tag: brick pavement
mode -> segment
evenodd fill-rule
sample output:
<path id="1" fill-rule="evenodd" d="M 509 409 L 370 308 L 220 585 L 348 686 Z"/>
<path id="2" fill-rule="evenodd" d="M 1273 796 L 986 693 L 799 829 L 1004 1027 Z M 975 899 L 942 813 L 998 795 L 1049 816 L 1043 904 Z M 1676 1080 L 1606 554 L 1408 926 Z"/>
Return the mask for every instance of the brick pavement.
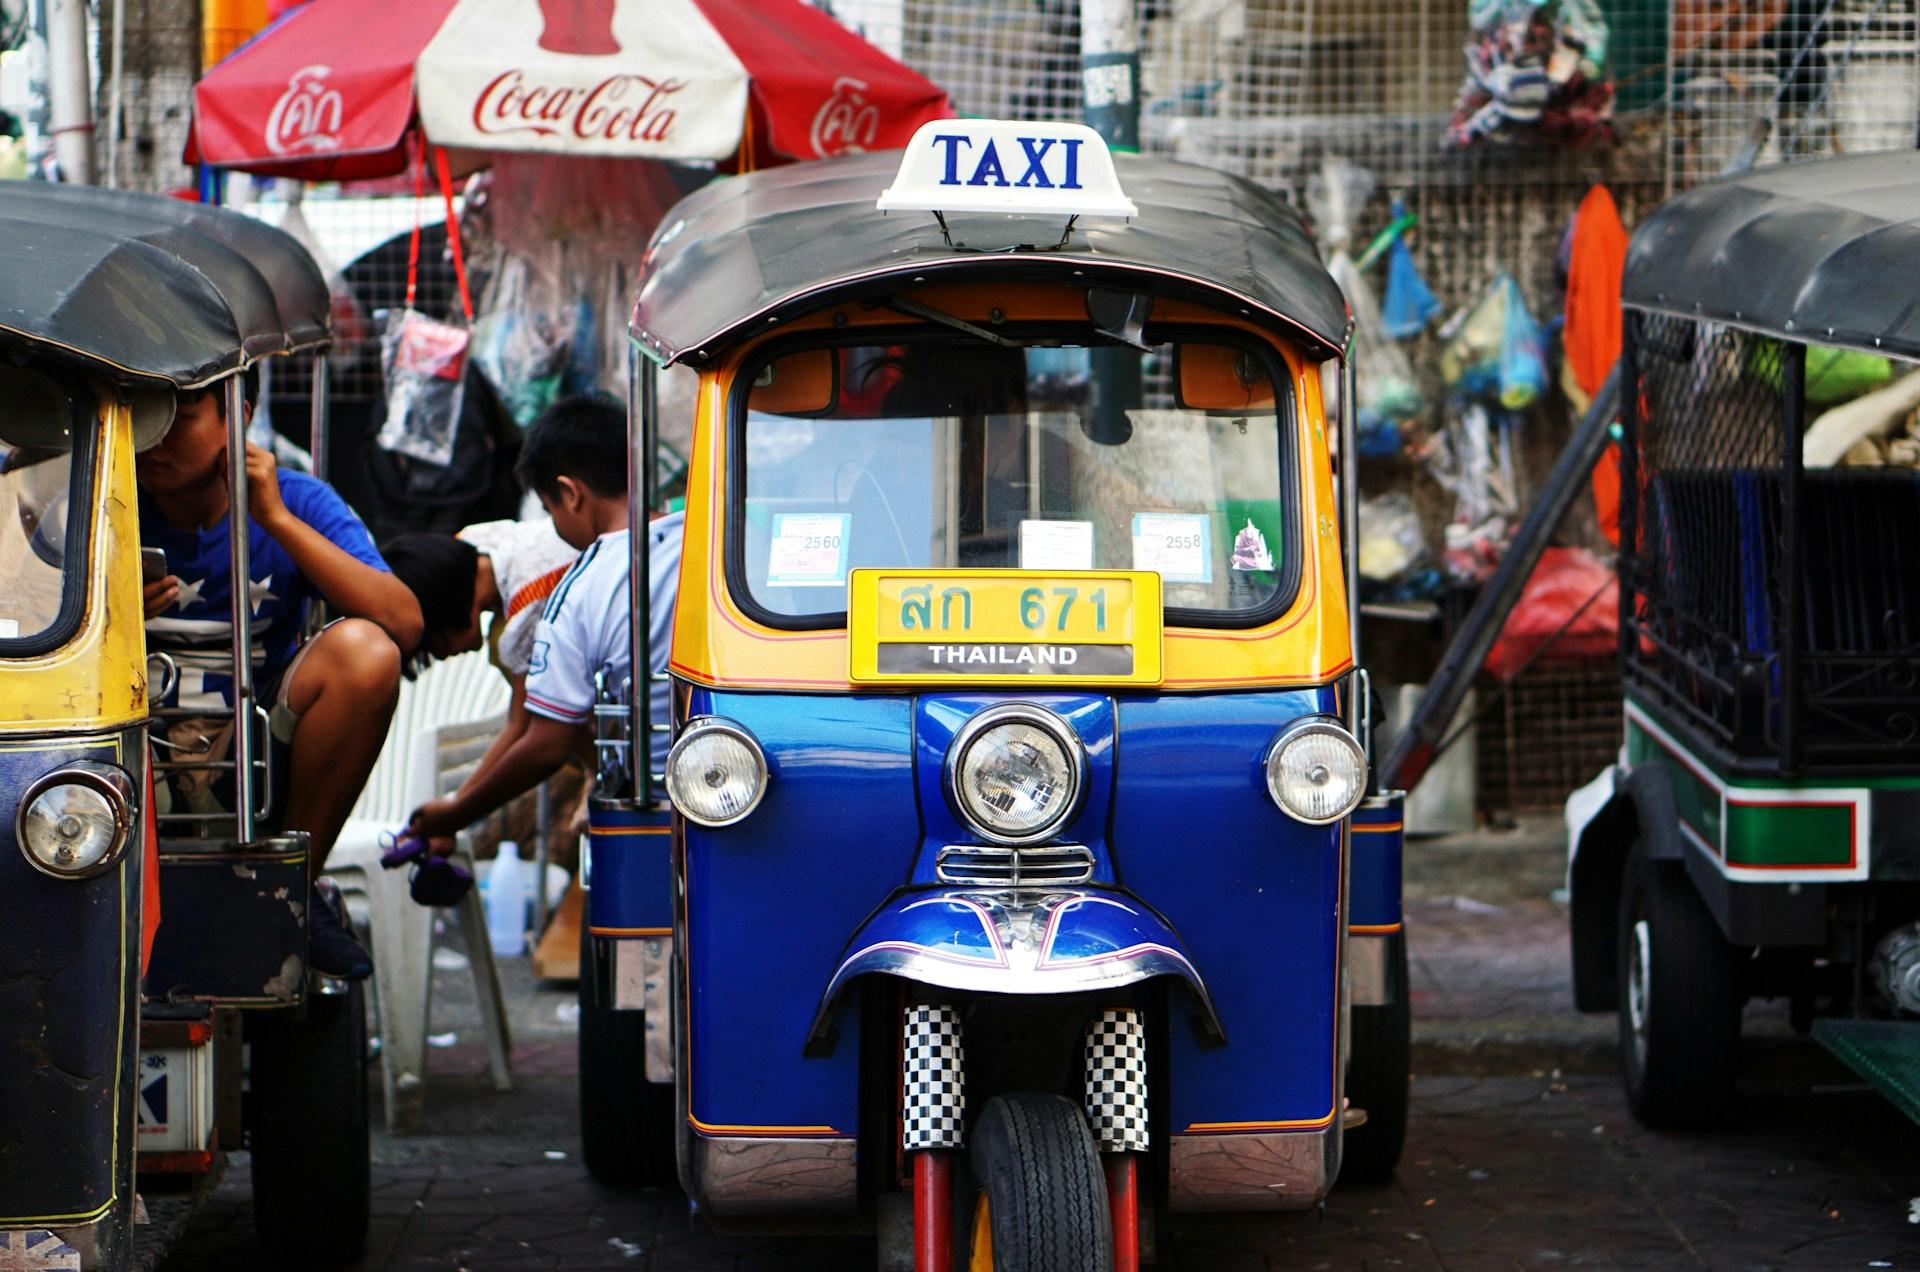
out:
<path id="1" fill-rule="evenodd" d="M 1920 1268 L 1920 1227 L 1907 1223 L 1910 1200 L 1920 1196 L 1920 1133 L 1807 1042 L 1790 1037 L 1778 1008 L 1754 1005 L 1739 1124 L 1711 1135 L 1673 1136 L 1641 1130 L 1627 1115 L 1611 1065 L 1612 1018 L 1574 1016 L 1567 1001 L 1564 909 L 1553 900 L 1552 834 L 1537 828 L 1505 845 L 1474 845 L 1450 876 L 1445 845 L 1428 858 L 1409 852 L 1409 909 L 1416 1011 L 1415 1090 L 1408 1153 L 1396 1181 L 1382 1190 L 1337 1190 L 1322 1214 L 1263 1219 L 1179 1218 L 1162 1238 L 1162 1267 L 1183 1272 L 1239 1272 L 1243 1269 L 1767 1269 Z M 578 1164 L 569 992 L 531 983 L 524 959 L 503 965 L 515 1025 L 516 1091 L 492 1091 L 465 976 L 442 972 L 435 984 L 435 1028 L 458 1031 L 456 1046 L 434 1052 L 422 1133 L 401 1139 L 376 1134 L 374 1219 L 365 1272 L 627 1269 L 678 1272 L 872 1268 L 875 1254 L 867 1238 L 724 1238 L 690 1227 L 678 1193 L 618 1193 L 597 1187 Z M 169 1272 L 261 1272 L 251 1238 L 243 1155 L 165 1268 Z"/>

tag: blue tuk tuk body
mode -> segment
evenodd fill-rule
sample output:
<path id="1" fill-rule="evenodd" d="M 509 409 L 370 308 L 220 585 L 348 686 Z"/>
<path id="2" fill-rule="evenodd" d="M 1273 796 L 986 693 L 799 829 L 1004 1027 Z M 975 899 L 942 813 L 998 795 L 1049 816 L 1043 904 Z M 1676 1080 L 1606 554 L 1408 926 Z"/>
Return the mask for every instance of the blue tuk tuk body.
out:
<path id="1" fill-rule="evenodd" d="M 729 180 L 680 205 L 655 237 L 636 320 L 640 427 L 651 429 L 656 367 L 683 361 L 701 371 L 672 659 L 671 752 L 641 707 L 617 731 L 636 789 L 593 807 L 581 1068 L 588 1165 L 610 1177 L 676 1177 L 711 1221 L 871 1226 L 913 1236 L 915 1267 L 991 1248 L 1000 1266 L 1027 1266 L 1015 1245 L 1067 1220 L 1004 1181 L 1008 1125 L 1094 1165 L 1041 1190 L 1050 1197 L 1100 1183 L 1096 1221 L 1068 1242 L 1099 1266 L 1130 1266 L 1157 1210 L 1287 1210 L 1316 1206 L 1342 1168 L 1390 1173 L 1405 1129 L 1404 986 L 1396 796 L 1367 801 L 1345 542 L 1353 495 L 1335 491 L 1320 380 L 1342 354 L 1347 311 L 1287 206 L 1221 174 L 1128 158 L 1111 162 L 1139 206 L 1126 226 L 1060 232 L 1064 219 L 878 216 L 872 200 L 913 150 Z M 1167 461 L 1125 449 L 1206 436 L 1219 488 L 1168 513 L 1186 556 L 1151 573 L 1135 504 L 1102 505 L 1110 482 L 1135 492 L 1166 478 Z M 1275 794 L 1275 756 L 1308 735 L 1358 785 L 1306 818 Z M 1349 1077 L 1350 1011 L 1399 1020 L 1398 1079 L 1363 1094 Z M 1043 832 L 1008 831 L 968 793 L 1045 754 L 1061 762 L 994 798 L 1057 803 Z M 1130 646 L 1103 635 L 1107 589 L 1127 584 L 1151 602 Z M 1049 415 L 1032 404 L 1090 381 L 1123 403 L 1124 425 L 1096 403 Z M 1045 531 L 1108 543 L 1072 563 L 1031 549 Z M 993 627 L 995 598 L 1018 591 L 1028 641 Z M 1134 679 L 1056 674 L 1075 661 L 1133 668 Z M 822 493 L 778 488 L 815 462 L 830 474 Z M 1145 379 L 1101 369 L 1108 343 Z M 969 768 L 998 727 L 1017 742 Z M 1131 517 L 1133 574 L 1112 554 Z M 965 1148 L 972 1167 L 958 1183 L 944 1159 Z M 635 505 L 651 495 L 645 463 L 635 460 Z"/>

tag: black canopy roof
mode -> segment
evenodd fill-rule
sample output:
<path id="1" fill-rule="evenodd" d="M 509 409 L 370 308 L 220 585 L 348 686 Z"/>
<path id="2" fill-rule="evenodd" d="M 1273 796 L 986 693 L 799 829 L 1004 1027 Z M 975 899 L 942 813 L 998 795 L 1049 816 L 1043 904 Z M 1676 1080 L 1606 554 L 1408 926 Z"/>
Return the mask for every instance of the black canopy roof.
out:
<path id="1" fill-rule="evenodd" d="M 1920 152 L 1902 151 L 1770 168 L 1698 187 L 1657 209 L 1634 234 L 1623 280 L 1623 303 L 1632 308 L 1714 320 L 1810 343 L 1920 358 L 1920 158 Z"/>
<path id="2" fill-rule="evenodd" d="M 293 237 L 240 213 L 169 198 L 41 182 L 0 180 L 0 341 L 10 334 L 125 377 L 165 379 L 180 388 L 197 387 L 267 355 L 326 344 L 330 306 L 328 286 L 310 256 Z"/>
<path id="3" fill-rule="evenodd" d="M 1115 155 L 1119 180 L 1140 211 L 1132 221 L 1083 220 L 1058 250 L 1064 218 L 947 217 L 957 247 L 948 244 L 932 214 L 877 211 L 874 203 L 901 163 L 898 151 L 793 165 L 716 182 L 676 205 L 654 237 L 630 331 L 651 356 L 665 363 L 705 360 L 751 331 L 840 301 L 965 272 L 967 278 L 1071 279 L 1137 288 L 1146 279 L 1156 290 L 1223 303 L 1287 331 L 1331 357 L 1345 345 L 1349 317 L 1343 294 L 1328 275 L 1298 214 L 1279 197 L 1247 181 L 1209 169 L 1128 155 Z"/>

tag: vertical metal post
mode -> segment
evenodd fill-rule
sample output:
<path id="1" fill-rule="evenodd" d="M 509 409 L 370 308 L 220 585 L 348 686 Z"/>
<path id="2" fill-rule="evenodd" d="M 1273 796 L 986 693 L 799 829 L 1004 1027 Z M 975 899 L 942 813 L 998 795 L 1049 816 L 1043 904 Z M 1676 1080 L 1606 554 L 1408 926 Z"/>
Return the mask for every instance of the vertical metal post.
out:
<path id="1" fill-rule="evenodd" d="M 88 8 L 85 0 L 46 0 L 49 70 L 50 132 L 64 182 L 94 185 L 92 96 L 90 87 L 87 20 Z"/>
<path id="2" fill-rule="evenodd" d="M 549 837 L 551 810 L 549 787 L 544 780 L 536 788 L 536 811 L 534 871 L 536 886 L 534 892 L 534 939 L 536 943 L 545 934 L 548 915 L 548 894 L 546 880 L 549 861 Z"/>
<path id="3" fill-rule="evenodd" d="M 119 159 L 119 143 L 123 95 L 123 83 L 125 0 L 113 0 L 111 10 L 112 32 L 109 78 L 105 187 L 109 189 L 118 189 Z"/>
<path id="4" fill-rule="evenodd" d="M 1639 323 L 1637 316 L 1629 311 L 1623 324 L 1623 341 L 1617 371 L 1620 400 L 1619 408 L 1618 475 L 1619 505 L 1617 516 L 1619 539 L 1617 560 L 1619 657 L 1622 670 L 1632 664 L 1639 642 L 1634 628 L 1637 610 L 1634 598 L 1634 583 L 1637 568 L 1639 495 L 1638 460 L 1641 397 L 1638 372 L 1636 339 Z"/>
<path id="5" fill-rule="evenodd" d="M 1351 657 L 1355 672 L 1350 679 L 1352 690 L 1348 706 L 1349 726 L 1357 732 L 1367 705 L 1359 701 L 1361 693 L 1360 604 L 1357 420 L 1357 379 L 1351 339 L 1346 354 L 1342 359 L 1339 410 L 1339 479 L 1338 490 Z"/>
<path id="6" fill-rule="evenodd" d="M 647 515 L 654 497 L 655 464 L 656 368 L 635 343 L 629 345 L 629 455 L 628 496 L 631 554 L 630 594 L 632 688 L 629 707 L 629 753 L 633 799 L 640 804 L 651 804 L 651 679 L 650 636 L 651 620 L 650 537 Z"/>
<path id="7" fill-rule="evenodd" d="M 251 590 L 249 539 L 250 525 L 246 455 L 245 371 L 233 374 L 225 383 L 228 476 L 230 495 L 228 518 L 230 541 L 230 608 L 232 627 L 232 703 L 234 711 L 232 751 L 237 839 L 244 843 L 253 840 L 255 811 L 253 797 L 254 684 L 252 679 Z"/>
<path id="8" fill-rule="evenodd" d="M 1782 560 L 1778 631 L 1779 643 L 1779 730 L 1781 773 L 1790 776 L 1799 770 L 1800 664 L 1800 638 L 1798 617 L 1801 593 L 1802 548 L 1799 511 L 1803 468 L 1806 345 L 1790 344 L 1784 352 L 1784 408 L 1781 471 L 1781 548 Z"/>
<path id="9" fill-rule="evenodd" d="M 330 407 L 329 396 L 330 389 L 328 355 L 323 351 L 313 357 L 310 396 L 310 426 L 309 447 L 314 476 L 326 481 L 329 474 L 328 450 L 329 446 L 328 416 Z"/>
<path id="10" fill-rule="evenodd" d="M 1134 0 L 1080 0 L 1081 68 L 1084 120 L 1113 151 L 1132 153 L 1139 151 L 1139 32 Z M 1093 420 L 1117 420 L 1141 401 L 1141 354 L 1128 348 L 1099 348 L 1089 351 Z M 1039 492 L 1038 469 L 1029 474 Z"/>
<path id="11" fill-rule="evenodd" d="M 1134 0 L 1081 0 L 1080 7 L 1082 89 L 1085 121 L 1114 149 L 1137 153 L 1139 147 L 1139 76 L 1138 27 Z"/>

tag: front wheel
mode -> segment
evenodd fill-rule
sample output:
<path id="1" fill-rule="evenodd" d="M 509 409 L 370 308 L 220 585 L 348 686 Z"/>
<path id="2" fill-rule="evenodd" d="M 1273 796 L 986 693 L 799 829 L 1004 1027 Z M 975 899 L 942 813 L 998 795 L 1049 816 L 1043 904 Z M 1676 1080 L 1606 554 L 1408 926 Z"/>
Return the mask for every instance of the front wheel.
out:
<path id="1" fill-rule="evenodd" d="M 1650 861 L 1638 847 L 1630 856 L 1622 899 L 1618 945 L 1620 1000 L 1618 1012 L 1621 1056 L 1628 1104 L 1636 1119 L 1655 1129 L 1705 1126 L 1725 1117 L 1733 1106 L 1743 995 L 1738 957 L 1678 863 Z"/>
<path id="2" fill-rule="evenodd" d="M 277 1256 L 276 1266 L 327 1266 L 354 1261 L 363 1251 L 370 1215 L 370 1153 L 364 985 L 356 981 L 342 994 L 309 993 L 304 1018 L 262 1014 L 252 1023 L 250 1070 L 252 1189 L 255 1230 L 263 1244 Z"/>
<path id="3" fill-rule="evenodd" d="M 985 1105 L 973 1134 L 970 1165 L 983 1194 L 984 1216 L 977 1210 L 973 1226 L 974 1266 L 982 1266 L 980 1244 L 990 1240 L 990 1267 L 999 1272 L 1109 1272 L 1114 1266 L 1111 1224 L 1104 1170 L 1090 1129 L 1078 1105 L 1058 1095 L 1023 1092 L 993 1098 Z"/>

